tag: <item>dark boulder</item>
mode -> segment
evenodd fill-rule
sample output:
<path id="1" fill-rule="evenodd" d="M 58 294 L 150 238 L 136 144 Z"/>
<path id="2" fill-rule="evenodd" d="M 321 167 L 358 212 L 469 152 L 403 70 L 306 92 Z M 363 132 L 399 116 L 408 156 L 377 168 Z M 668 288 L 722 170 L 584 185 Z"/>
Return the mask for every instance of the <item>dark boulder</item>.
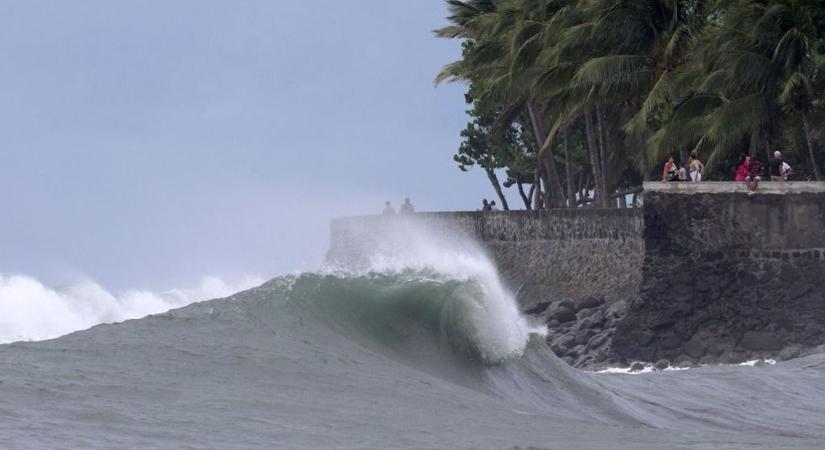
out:
<path id="1" fill-rule="evenodd" d="M 604 304 L 604 299 L 595 297 L 588 297 L 578 303 L 578 310 L 590 309 L 598 307 Z"/>
<path id="2" fill-rule="evenodd" d="M 576 320 L 576 315 L 572 309 L 564 306 L 559 306 L 556 310 L 552 312 L 549 316 L 550 320 L 555 320 L 561 324 L 569 322 Z"/>

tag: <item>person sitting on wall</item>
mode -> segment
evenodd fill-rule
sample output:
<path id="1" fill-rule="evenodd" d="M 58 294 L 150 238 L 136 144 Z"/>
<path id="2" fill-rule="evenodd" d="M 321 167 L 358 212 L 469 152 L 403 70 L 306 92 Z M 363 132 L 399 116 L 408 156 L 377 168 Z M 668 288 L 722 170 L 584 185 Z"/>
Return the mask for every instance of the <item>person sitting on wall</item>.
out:
<path id="1" fill-rule="evenodd" d="M 780 151 L 775 151 L 772 158 L 769 161 L 769 170 L 770 180 L 775 182 L 780 181 L 785 181 L 786 177 L 784 171 L 784 162 L 783 157 Z"/>
<path id="2" fill-rule="evenodd" d="M 683 182 L 688 181 L 690 181 L 686 170 L 685 167 L 680 165 L 678 171 L 678 180 Z"/>
<path id="3" fill-rule="evenodd" d="M 497 211 L 499 210 L 497 206 L 495 201 L 490 201 L 489 206 L 489 211 Z"/>
<path id="4" fill-rule="evenodd" d="M 735 177 L 735 181 L 740 182 L 746 182 L 749 175 L 750 156 L 743 153 L 740 157 L 740 161 L 736 168 Z"/>
<path id="5" fill-rule="evenodd" d="M 751 192 L 755 191 L 759 183 L 762 179 L 763 167 L 760 161 L 756 159 L 751 159 L 748 166 L 749 174 L 747 178 L 748 188 Z"/>
<path id="6" fill-rule="evenodd" d="M 491 209 L 490 205 L 487 199 L 485 197 L 482 202 L 482 207 L 481 211 L 490 211 Z"/>
<path id="7" fill-rule="evenodd" d="M 673 155 L 669 155 L 666 160 L 665 164 L 664 164 L 662 180 L 664 182 L 671 182 L 679 180 L 678 169 L 675 163 Z"/>
<path id="8" fill-rule="evenodd" d="M 400 208 L 400 213 L 403 214 L 411 214 L 415 212 L 414 206 L 413 205 L 408 197 L 406 198 L 405 198 L 404 202 Z"/>
<path id="9" fill-rule="evenodd" d="M 395 214 L 396 212 L 392 206 L 390 201 L 385 201 L 385 206 L 383 210 L 383 215 L 388 216 L 396 215 Z"/>

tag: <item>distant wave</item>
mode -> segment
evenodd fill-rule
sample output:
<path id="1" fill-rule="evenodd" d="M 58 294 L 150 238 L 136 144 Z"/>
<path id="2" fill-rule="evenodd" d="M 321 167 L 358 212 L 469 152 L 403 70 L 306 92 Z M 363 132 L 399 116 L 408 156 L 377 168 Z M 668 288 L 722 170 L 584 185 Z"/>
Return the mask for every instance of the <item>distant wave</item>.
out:
<path id="1" fill-rule="evenodd" d="M 177 289 L 159 293 L 143 290 L 130 290 L 118 293 L 108 291 L 97 283 L 89 281 L 57 288 L 46 286 L 35 278 L 23 275 L 0 275 L 0 344 L 18 341 L 34 341 L 54 338 L 102 323 L 118 322 L 163 312 L 199 301 L 227 296 L 239 291 L 261 284 L 263 280 L 256 277 L 248 277 L 236 283 L 229 283 L 217 277 L 205 277 L 197 288 Z"/>

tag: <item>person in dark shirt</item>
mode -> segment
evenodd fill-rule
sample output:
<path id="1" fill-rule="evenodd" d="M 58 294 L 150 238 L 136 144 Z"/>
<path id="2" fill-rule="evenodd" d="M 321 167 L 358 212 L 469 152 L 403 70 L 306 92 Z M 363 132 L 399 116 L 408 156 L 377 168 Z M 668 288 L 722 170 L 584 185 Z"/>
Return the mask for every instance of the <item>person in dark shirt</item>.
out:
<path id="1" fill-rule="evenodd" d="M 400 208 L 400 213 L 403 214 L 411 214 L 415 212 L 415 211 L 414 207 L 409 198 L 405 198 L 404 202 Z"/>
<path id="2" fill-rule="evenodd" d="M 775 182 L 778 181 L 785 181 L 784 165 L 784 161 L 782 155 L 780 151 L 775 151 L 774 156 L 770 159 L 769 164 L 770 180 Z"/>
<path id="3" fill-rule="evenodd" d="M 481 211 L 490 211 L 491 209 L 491 208 L 490 204 L 486 198 L 484 198 L 482 203 L 482 207 Z"/>

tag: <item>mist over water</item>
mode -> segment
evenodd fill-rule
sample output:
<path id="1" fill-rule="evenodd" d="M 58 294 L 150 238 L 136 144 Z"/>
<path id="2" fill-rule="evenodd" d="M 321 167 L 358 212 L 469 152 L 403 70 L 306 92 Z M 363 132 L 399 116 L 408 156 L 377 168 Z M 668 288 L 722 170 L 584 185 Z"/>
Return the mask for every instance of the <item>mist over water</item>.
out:
<path id="1" fill-rule="evenodd" d="M 118 322 L 163 312 L 199 301 L 222 297 L 261 284 L 264 280 L 258 277 L 246 277 L 236 282 L 227 282 L 217 277 L 205 277 L 198 287 L 155 292 L 144 290 L 129 290 L 121 292 L 111 292 L 91 280 L 59 287 L 49 287 L 32 277 L 21 275 L 0 275 L 0 344 L 18 341 L 34 341 L 54 338 L 102 323 Z"/>

